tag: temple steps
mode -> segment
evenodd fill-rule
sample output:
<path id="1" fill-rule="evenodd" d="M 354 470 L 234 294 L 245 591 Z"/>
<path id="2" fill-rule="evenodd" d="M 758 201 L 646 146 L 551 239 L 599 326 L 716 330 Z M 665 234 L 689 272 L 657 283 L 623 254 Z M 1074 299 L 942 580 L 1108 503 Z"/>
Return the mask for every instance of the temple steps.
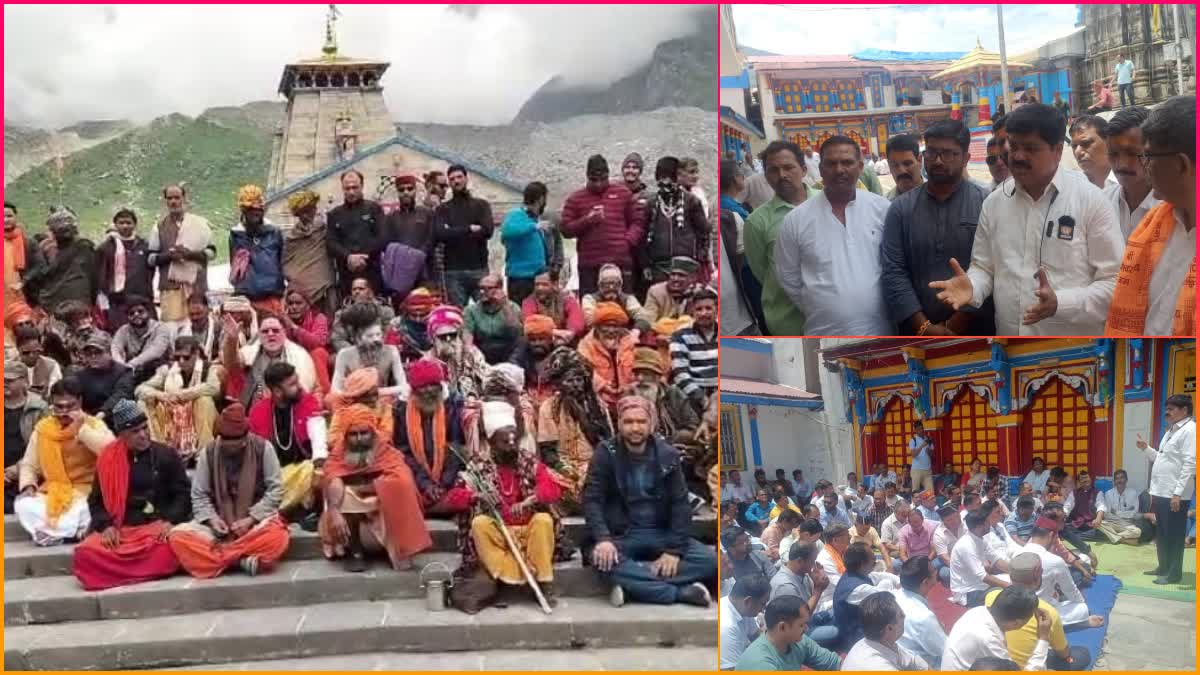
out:
<path id="1" fill-rule="evenodd" d="M 594 571 L 580 566 L 579 558 L 555 566 L 559 605 L 551 616 L 542 613 L 526 589 L 505 589 L 501 604 L 472 617 L 455 610 L 428 612 L 418 570 L 435 561 L 453 569 L 459 564 L 453 522 L 429 520 L 435 549 L 417 557 L 413 571 L 397 572 L 377 558 L 366 573 L 347 573 L 341 563 L 323 560 L 317 536 L 293 526 L 290 550 L 277 569 L 251 578 L 236 570 L 209 581 L 180 576 L 101 592 L 84 592 L 70 573 L 72 546 L 34 547 L 11 515 L 5 517 L 5 669 L 114 670 L 204 666 L 222 669 L 328 670 L 335 669 L 578 670 L 712 669 L 716 659 L 717 607 L 627 605 L 617 610 L 607 605 L 607 587 Z M 693 534 L 709 542 L 715 535 L 715 517 L 695 518 Z M 586 530 L 580 517 L 565 521 L 568 536 L 577 543 Z"/>

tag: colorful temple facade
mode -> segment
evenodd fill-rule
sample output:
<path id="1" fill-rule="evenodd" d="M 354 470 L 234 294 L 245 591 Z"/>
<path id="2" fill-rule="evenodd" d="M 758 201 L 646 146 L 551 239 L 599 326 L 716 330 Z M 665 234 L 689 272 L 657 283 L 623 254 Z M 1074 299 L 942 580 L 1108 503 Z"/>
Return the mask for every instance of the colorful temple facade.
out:
<path id="1" fill-rule="evenodd" d="M 1163 408 L 1166 397 L 1179 393 L 1195 396 L 1195 341 L 1190 339 L 1006 339 L 999 338 L 938 341 L 878 339 L 824 351 L 822 357 L 841 366 L 845 387 L 846 419 L 853 428 L 856 468 L 883 462 L 898 470 L 907 462 L 907 444 L 917 419 L 934 435 L 937 463 L 952 462 L 958 471 L 966 468 L 976 456 L 1005 475 L 1024 475 L 1035 456 L 1073 472 L 1083 469 L 1100 476 L 1110 476 L 1117 468 L 1126 468 L 1134 485 L 1143 485 L 1148 473 L 1147 461 L 1134 445 L 1136 434 L 1155 441 L 1164 433 Z"/>

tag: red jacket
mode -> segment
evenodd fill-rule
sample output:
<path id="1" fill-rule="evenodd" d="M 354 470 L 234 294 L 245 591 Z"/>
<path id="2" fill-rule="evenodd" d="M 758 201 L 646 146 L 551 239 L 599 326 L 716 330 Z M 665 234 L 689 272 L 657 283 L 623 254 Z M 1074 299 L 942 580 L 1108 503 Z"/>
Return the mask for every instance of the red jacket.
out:
<path id="1" fill-rule="evenodd" d="M 580 265 L 587 267 L 598 267 L 607 263 L 613 263 L 626 270 L 632 269 L 633 263 L 632 251 L 643 243 L 646 237 L 645 216 L 635 197 L 624 185 L 610 184 L 603 193 L 594 193 L 585 188 L 571 194 L 563 205 L 561 228 L 564 237 L 579 239 L 577 250 Z M 589 215 L 593 207 L 602 204 L 606 207 L 603 221 L 595 222 Z"/>

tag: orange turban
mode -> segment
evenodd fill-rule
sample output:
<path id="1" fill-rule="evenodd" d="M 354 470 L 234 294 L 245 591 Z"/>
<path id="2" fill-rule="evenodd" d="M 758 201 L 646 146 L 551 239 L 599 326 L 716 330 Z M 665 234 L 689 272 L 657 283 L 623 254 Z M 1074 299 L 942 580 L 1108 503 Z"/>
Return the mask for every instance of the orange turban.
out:
<path id="1" fill-rule="evenodd" d="M 363 404 L 355 404 L 344 408 L 337 412 L 336 416 L 338 421 L 337 425 L 331 425 L 330 434 L 331 446 L 339 455 L 344 452 L 346 437 L 350 432 L 356 429 L 368 428 L 379 431 L 379 422 L 375 412 Z"/>
<path id="2" fill-rule="evenodd" d="M 619 326 L 623 327 L 628 325 L 628 316 L 625 311 L 620 305 L 610 302 L 601 302 L 596 305 L 595 314 L 595 325 L 600 326 Z"/>
<path id="3" fill-rule="evenodd" d="M 524 324 L 524 331 L 527 337 L 551 337 L 556 326 L 553 319 L 547 316 L 539 314 L 534 314 L 526 318 Z"/>
<path id="4" fill-rule="evenodd" d="M 11 329 L 18 323 L 25 321 L 34 321 L 34 312 L 25 302 L 18 300 L 6 302 L 4 312 L 4 323 L 7 328 Z"/>
<path id="5" fill-rule="evenodd" d="M 357 369 L 347 377 L 343 384 L 343 397 L 347 400 L 353 400 L 361 397 L 379 388 L 380 380 L 379 371 L 373 367 Z"/>

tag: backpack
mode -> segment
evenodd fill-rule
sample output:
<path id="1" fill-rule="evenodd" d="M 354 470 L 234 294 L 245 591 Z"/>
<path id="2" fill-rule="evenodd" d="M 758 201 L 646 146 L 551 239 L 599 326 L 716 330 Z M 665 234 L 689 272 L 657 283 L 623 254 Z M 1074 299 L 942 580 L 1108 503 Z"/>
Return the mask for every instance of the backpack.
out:
<path id="1" fill-rule="evenodd" d="M 402 297 L 407 296 L 413 288 L 424 270 L 426 259 L 425 252 L 402 243 L 394 242 L 389 244 L 383 253 L 380 260 L 383 285 L 389 291 Z"/>

